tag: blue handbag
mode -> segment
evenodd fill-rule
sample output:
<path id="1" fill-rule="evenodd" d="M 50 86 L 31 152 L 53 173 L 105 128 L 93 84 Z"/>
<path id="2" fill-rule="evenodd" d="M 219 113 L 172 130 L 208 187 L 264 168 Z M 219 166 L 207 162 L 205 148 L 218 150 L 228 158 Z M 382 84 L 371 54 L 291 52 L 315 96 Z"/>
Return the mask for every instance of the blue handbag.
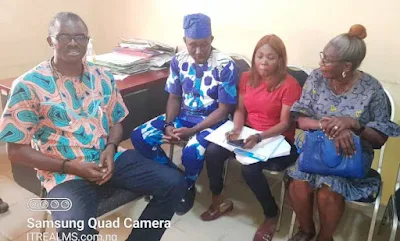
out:
<path id="1" fill-rule="evenodd" d="M 328 138 L 323 131 L 305 131 L 304 141 L 301 140 L 301 136 L 298 136 L 296 140 L 296 146 L 300 155 L 298 161 L 299 170 L 303 172 L 325 175 L 330 175 L 351 178 L 364 178 L 366 174 L 363 162 L 363 158 L 361 142 L 359 136 L 353 135 L 353 139 L 356 149 L 356 153 L 351 158 L 344 156 L 342 150 L 339 156 L 337 153 L 334 141 Z"/>

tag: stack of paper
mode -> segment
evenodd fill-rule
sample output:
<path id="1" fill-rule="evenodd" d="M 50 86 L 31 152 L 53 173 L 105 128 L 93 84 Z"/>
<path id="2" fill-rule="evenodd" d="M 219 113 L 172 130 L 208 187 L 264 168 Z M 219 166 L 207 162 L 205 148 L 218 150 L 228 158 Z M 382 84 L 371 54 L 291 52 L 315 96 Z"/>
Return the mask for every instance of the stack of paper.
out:
<path id="1" fill-rule="evenodd" d="M 291 146 L 287 142 L 282 135 L 266 139 L 257 144 L 251 149 L 244 149 L 233 146 L 227 143 L 225 135 L 228 132 L 232 130 L 234 125 L 232 121 L 228 121 L 222 125 L 211 133 L 205 139 L 218 145 L 228 150 L 235 152 L 237 160 L 243 164 L 246 165 L 252 164 L 261 161 L 266 161 L 269 159 L 282 156 L 286 156 L 290 154 Z M 245 139 L 251 135 L 261 132 L 247 127 L 243 127 L 242 131 L 238 139 Z"/>
<path id="2" fill-rule="evenodd" d="M 122 39 L 120 45 L 122 47 L 127 47 L 133 49 L 144 49 L 158 51 L 162 53 L 166 53 L 175 54 L 175 48 L 172 47 L 162 43 L 150 40 L 135 38 L 131 38 L 133 39 Z"/>
<path id="3" fill-rule="evenodd" d="M 168 68 L 171 60 L 175 53 L 175 49 L 167 45 L 153 41 L 141 39 L 132 39 L 126 40 L 122 39 L 119 47 L 114 48 L 112 53 L 109 53 L 95 56 L 94 62 L 98 65 L 105 67 L 118 79 L 123 79 L 124 76 L 131 75 L 158 69 Z"/>
<path id="4" fill-rule="evenodd" d="M 168 67 L 170 62 L 172 58 L 175 54 L 175 49 L 165 44 L 158 42 L 149 40 L 134 38 L 132 39 L 122 39 L 120 44 L 120 48 L 116 50 L 122 53 L 129 54 L 144 56 L 149 60 L 149 68 L 152 69 L 156 68 L 156 69 L 164 67 Z"/>
<path id="5" fill-rule="evenodd" d="M 136 74 L 136 73 L 148 71 L 149 67 L 149 60 L 143 57 L 135 56 L 113 52 L 101 55 L 97 55 L 95 58 L 95 64 L 103 66 L 107 68 L 114 74 Z"/>

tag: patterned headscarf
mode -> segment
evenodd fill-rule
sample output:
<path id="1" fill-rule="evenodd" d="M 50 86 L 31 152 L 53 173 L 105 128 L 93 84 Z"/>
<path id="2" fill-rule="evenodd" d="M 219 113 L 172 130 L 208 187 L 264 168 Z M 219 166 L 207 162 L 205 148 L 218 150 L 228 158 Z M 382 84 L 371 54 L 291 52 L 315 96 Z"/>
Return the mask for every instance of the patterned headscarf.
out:
<path id="1" fill-rule="evenodd" d="M 194 39 L 203 39 L 212 36 L 211 26 L 211 22 L 210 18 L 206 15 L 199 13 L 198 14 L 194 14 L 186 15 L 184 18 L 183 27 L 185 31 L 185 37 L 188 37 Z"/>

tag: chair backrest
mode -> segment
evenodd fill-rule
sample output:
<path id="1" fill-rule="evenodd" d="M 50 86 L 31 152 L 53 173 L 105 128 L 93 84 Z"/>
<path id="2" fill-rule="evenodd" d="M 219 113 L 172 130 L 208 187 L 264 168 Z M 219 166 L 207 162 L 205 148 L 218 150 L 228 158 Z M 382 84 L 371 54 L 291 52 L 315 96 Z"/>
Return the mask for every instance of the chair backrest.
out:
<path id="1" fill-rule="evenodd" d="M 248 71 L 251 67 L 251 61 L 244 56 L 243 55 L 235 54 L 230 54 L 230 57 L 233 59 L 239 70 L 239 71 L 238 75 L 240 79 L 242 73 Z"/>
<path id="2" fill-rule="evenodd" d="M 387 102 L 389 105 L 388 104 L 388 108 L 390 115 L 390 120 L 393 121 L 394 121 L 395 113 L 395 104 L 393 98 L 388 90 L 384 88 L 384 89 L 386 96 Z"/>
<path id="3" fill-rule="evenodd" d="M 239 70 L 238 74 L 239 78 L 240 79 L 243 72 L 249 71 L 251 67 L 251 61 L 246 58 L 245 56 L 237 54 L 229 54 L 232 59 L 233 59 Z M 231 113 L 229 115 L 229 119 L 232 120 L 233 120 L 233 115 L 235 110 L 233 109 Z"/>
<path id="4" fill-rule="evenodd" d="M 301 87 L 303 87 L 304 84 L 308 77 L 310 73 L 310 71 L 306 70 L 306 69 L 299 66 L 293 65 L 288 65 L 287 68 L 287 72 L 297 80 Z"/>
<path id="5" fill-rule="evenodd" d="M 301 87 L 303 87 L 304 84 L 308 77 L 310 73 L 309 71 L 299 66 L 293 65 L 288 65 L 287 68 L 287 72 L 296 79 Z M 296 122 L 295 122 L 297 130 L 298 128 L 298 123 Z"/>
<path id="6" fill-rule="evenodd" d="M 397 173 L 397 177 L 396 184 L 395 185 L 393 194 L 395 198 L 395 202 L 394 204 L 397 210 L 397 217 L 399 217 L 400 215 L 400 163 L 398 169 Z M 388 204 L 389 206 L 389 203 Z"/>
<path id="7" fill-rule="evenodd" d="M 395 104 L 393 98 L 390 93 L 387 89 L 384 89 L 386 95 L 388 106 L 388 110 L 390 113 L 390 121 L 394 121 L 395 111 Z M 380 173 L 381 173 L 383 163 L 384 153 L 386 146 L 386 142 L 380 149 L 380 154 L 378 162 L 377 172 Z"/>
<path id="8" fill-rule="evenodd" d="M 400 163 L 398 169 L 397 173 L 397 177 L 395 186 L 394 190 L 395 192 L 400 189 Z"/>

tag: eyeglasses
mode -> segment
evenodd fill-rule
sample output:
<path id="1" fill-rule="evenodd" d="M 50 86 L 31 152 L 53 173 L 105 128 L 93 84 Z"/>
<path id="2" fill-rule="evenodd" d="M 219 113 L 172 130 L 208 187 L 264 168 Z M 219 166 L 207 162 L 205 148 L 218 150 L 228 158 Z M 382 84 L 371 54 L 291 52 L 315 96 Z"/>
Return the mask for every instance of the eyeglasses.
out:
<path id="1" fill-rule="evenodd" d="M 320 59 L 323 66 L 329 66 L 333 64 L 334 63 L 341 62 L 344 60 L 335 60 L 327 61 L 325 58 L 325 54 L 322 52 L 320 52 Z"/>
<path id="2" fill-rule="evenodd" d="M 68 44 L 73 38 L 75 42 L 81 45 L 86 45 L 88 42 L 90 37 L 83 34 L 74 35 L 62 34 L 57 34 L 59 35 L 52 36 L 50 37 L 54 37 L 58 42 L 64 44 Z"/>

